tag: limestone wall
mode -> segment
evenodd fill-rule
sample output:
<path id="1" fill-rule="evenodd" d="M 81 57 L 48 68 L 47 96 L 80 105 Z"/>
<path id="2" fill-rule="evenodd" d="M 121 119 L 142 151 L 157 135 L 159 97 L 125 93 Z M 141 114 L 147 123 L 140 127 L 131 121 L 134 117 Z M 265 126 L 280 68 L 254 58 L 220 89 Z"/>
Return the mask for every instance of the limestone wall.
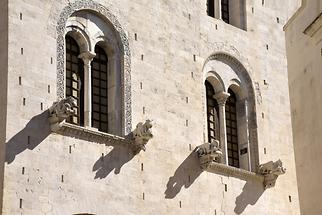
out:
<path id="1" fill-rule="evenodd" d="M 114 143 L 101 144 L 73 137 L 50 133 L 47 121 L 48 114 L 46 110 L 56 99 L 56 63 L 56 25 L 63 8 L 76 1 L 17 0 L 9 2 L 9 53 L 7 141 L 3 214 L 53 214 L 57 215 L 66 214 L 88 213 L 100 215 L 109 214 L 264 214 L 299 214 L 299 207 L 293 150 L 285 44 L 283 26 L 287 19 L 287 3 L 276 0 L 263 5 L 260 1 L 247 1 L 247 32 L 207 16 L 205 2 L 188 0 L 166 1 L 135 1 L 103 0 L 97 1 L 106 7 L 119 20 L 129 39 L 131 53 L 132 125 L 149 118 L 154 120 L 154 138 L 148 143 L 146 151 L 134 156 L 128 148 Z M 205 114 L 205 105 L 203 64 L 210 55 L 221 51 L 226 52 L 241 62 L 248 71 L 256 91 L 256 107 L 258 131 L 258 151 L 260 163 L 281 159 L 288 172 L 278 178 L 275 188 L 264 190 L 261 183 L 201 171 L 192 149 L 205 142 L 206 130 L 204 122 Z M 19 75 L 22 82 L 19 86 Z M 276 7 L 277 3 L 283 7 Z"/>
<path id="2" fill-rule="evenodd" d="M 301 210 L 302 215 L 311 214 L 322 214 L 322 209 L 321 204 L 322 199 L 320 193 L 322 192 L 321 181 L 321 174 L 318 170 L 321 162 L 321 124 L 319 119 L 321 114 L 322 105 L 321 100 L 321 73 L 322 63 L 321 58 L 322 40 L 322 32 L 320 28 L 312 34 L 304 29 L 315 28 L 311 24 L 316 20 L 316 25 L 321 27 L 322 21 L 318 16 L 322 12 L 320 0 L 315 1 L 307 1 L 300 11 L 286 27 L 287 50 L 291 106 L 294 144 L 299 191 Z"/>

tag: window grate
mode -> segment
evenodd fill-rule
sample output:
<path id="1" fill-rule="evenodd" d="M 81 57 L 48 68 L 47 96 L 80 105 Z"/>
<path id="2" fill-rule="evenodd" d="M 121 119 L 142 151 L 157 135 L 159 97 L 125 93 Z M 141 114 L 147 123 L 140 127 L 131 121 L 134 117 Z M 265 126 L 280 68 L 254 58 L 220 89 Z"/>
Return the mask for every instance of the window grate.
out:
<path id="1" fill-rule="evenodd" d="M 108 82 L 107 78 L 108 72 L 108 58 L 105 52 L 98 44 L 95 48 L 96 55 L 92 62 L 92 79 L 91 77 L 92 85 L 92 126 L 98 129 L 103 132 L 108 132 Z"/>
<path id="2" fill-rule="evenodd" d="M 207 0 L 207 15 L 211 17 L 215 18 L 214 4 L 214 0 Z"/>
<path id="3" fill-rule="evenodd" d="M 234 93 L 230 88 L 228 92 L 230 95 L 226 102 L 225 109 L 226 123 L 227 143 L 228 163 L 231 167 L 232 166 L 239 168 L 239 156 L 238 151 L 239 153 L 238 144 L 238 139 L 237 122 L 236 101 L 236 97 Z"/>
<path id="4" fill-rule="evenodd" d="M 76 107 L 72 108 L 75 110 L 75 114 L 68 118 L 66 121 L 70 123 L 82 126 L 84 125 L 84 89 L 83 85 L 84 81 L 84 68 L 83 61 L 80 59 L 78 57 L 80 53 L 79 47 L 76 41 L 72 37 L 67 35 L 65 39 L 66 41 L 66 97 L 72 96 L 76 101 Z"/>
<path id="5" fill-rule="evenodd" d="M 208 142 L 210 143 L 214 140 L 219 140 L 219 117 L 218 112 L 219 114 L 219 109 L 217 101 L 213 98 L 213 96 L 215 93 L 213 88 L 211 84 L 207 81 L 205 83 L 206 88 L 207 106 L 207 117 L 208 137 Z"/>
<path id="6" fill-rule="evenodd" d="M 229 24 L 230 23 L 229 14 L 229 0 L 221 0 L 221 6 L 222 20 L 227 23 Z"/>

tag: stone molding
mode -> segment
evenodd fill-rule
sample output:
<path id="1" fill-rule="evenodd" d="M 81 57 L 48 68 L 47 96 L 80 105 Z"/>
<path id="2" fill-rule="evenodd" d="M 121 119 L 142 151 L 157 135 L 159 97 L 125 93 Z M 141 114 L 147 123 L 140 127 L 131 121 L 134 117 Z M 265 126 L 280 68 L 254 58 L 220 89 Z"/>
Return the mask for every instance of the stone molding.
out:
<path id="1" fill-rule="evenodd" d="M 57 34 L 57 94 L 58 100 L 65 98 L 65 43 L 65 37 L 66 23 L 69 17 L 75 12 L 79 10 L 85 10 L 83 9 L 91 10 L 99 14 L 109 21 L 113 25 L 116 32 L 118 33 L 119 39 L 122 44 L 122 50 L 124 57 L 124 61 L 123 70 L 121 76 L 122 84 L 121 82 L 122 100 L 122 106 L 123 116 L 122 125 L 123 133 L 126 135 L 130 133 L 132 129 L 131 102 L 131 56 L 129 44 L 125 31 L 122 29 L 121 25 L 117 19 L 107 8 L 102 5 L 91 0 L 80 0 L 69 4 L 64 8 L 60 14 L 57 24 L 56 30 Z"/>

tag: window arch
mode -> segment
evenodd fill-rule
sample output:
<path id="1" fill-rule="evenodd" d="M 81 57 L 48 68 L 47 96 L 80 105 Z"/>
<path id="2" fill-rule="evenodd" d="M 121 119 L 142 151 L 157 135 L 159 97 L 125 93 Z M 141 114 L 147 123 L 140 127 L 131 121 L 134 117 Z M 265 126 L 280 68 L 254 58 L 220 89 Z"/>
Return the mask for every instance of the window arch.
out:
<path id="1" fill-rule="evenodd" d="M 66 51 L 65 36 L 70 35 L 75 39 L 79 46 L 80 50 L 80 57 L 84 63 L 84 127 L 92 127 L 90 123 L 92 122 L 91 118 L 91 106 L 86 101 L 91 92 L 85 89 L 90 89 L 92 86 L 85 86 L 90 83 L 90 76 L 86 71 L 91 69 L 91 61 L 95 54 L 94 48 L 98 43 L 103 48 L 109 57 L 110 63 L 108 71 L 115 74 L 110 80 L 114 82 L 110 86 L 108 94 L 110 98 L 118 98 L 109 102 L 109 117 L 108 122 L 109 126 L 108 133 L 121 136 L 127 135 L 132 131 L 131 88 L 131 56 L 128 39 L 126 34 L 118 20 L 105 6 L 93 1 L 84 1 L 84 4 L 78 2 L 72 3 L 65 7 L 60 14 L 57 20 L 57 26 L 54 27 L 57 29 L 57 97 L 59 101 L 66 96 Z"/>
<path id="2" fill-rule="evenodd" d="M 217 53 L 207 59 L 203 69 L 204 77 L 214 91 L 206 91 L 205 112 L 207 109 L 207 119 L 208 119 L 208 102 L 209 94 L 213 93 L 212 98 L 216 99 L 219 125 L 219 144 L 223 155 L 221 161 L 223 163 L 230 166 L 255 172 L 258 165 L 258 153 L 257 132 L 255 95 L 251 78 L 243 65 L 236 58 L 224 53 Z M 207 121 L 207 130 L 208 140 L 210 140 L 209 132 L 208 120 Z"/>
<path id="3" fill-rule="evenodd" d="M 65 51 L 66 55 L 65 60 L 65 96 L 73 96 L 77 102 L 76 112 L 75 116 L 67 121 L 67 122 L 82 126 L 117 135 L 125 135 L 131 131 L 131 124 L 130 113 L 129 86 L 127 86 L 129 80 L 129 76 L 124 74 L 129 71 L 129 62 L 125 54 L 128 50 L 123 49 L 123 43 L 125 38 L 121 38 L 113 25 L 108 20 L 97 13 L 89 10 L 79 10 L 70 15 L 66 22 Z M 71 54 L 71 50 L 66 46 L 70 46 L 71 40 L 77 49 L 77 52 L 72 53 L 74 61 L 70 62 L 69 58 Z M 71 72 L 69 68 L 71 64 L 75 65 L 77 60 L 79 66 L 74 68 L 78 72 Z M 75 78 L 74 85 L 70 83 L 72 78 Z"/>

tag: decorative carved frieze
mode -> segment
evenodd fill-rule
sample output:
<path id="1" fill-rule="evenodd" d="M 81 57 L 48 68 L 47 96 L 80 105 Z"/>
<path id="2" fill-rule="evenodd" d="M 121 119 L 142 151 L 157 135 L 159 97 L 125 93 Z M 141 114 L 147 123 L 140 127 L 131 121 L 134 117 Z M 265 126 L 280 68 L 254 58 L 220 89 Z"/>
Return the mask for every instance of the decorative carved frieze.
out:
<path id="1" fill-rule="evenodd" d="M 263 175 L 264 177 L 264 185 L 265 189 L 269 188 L 274 187 L 277 179 L 279 175 L 285 174 L 286 170 L 282 165 L 283 165 L 281 160 L 279 160 L 275 162 L 271 161 L 260 165 L 258 170 L 259 174 Z"/>
<path id="2" fill-rule="evenodd" d="M 66 119 L 75 113 L 73 107 L 77 106 L 75 98 L 69 97 L 67 98 L 59 100 L 61 101 L 55 102 L 54 102 L 52 106 L 49 109 L 49 121 L 51 126 L 51 130 L 55 132 L 59 130 L 61 127 L 61 123 Z"/>
<path id="3" fill-rule="evenodd" d="M 151 128 L 152 128 L 152 121 L 150 120 L 146 120 L 145 123 L 139 122 L 141 123 L 138 123 L 135 129 L 132 133 L 133 139 L 134 141 L 132 142 L 133 150 L 135 154 L 139 153 L 141 150 L 145 151 L 145 146 L 147 143 L 153 136 Z"/>
<path id="4" fill-rule="evenodd" d="M 220 141 L 214 140 L 213 142 L 209 143 L 208 142 L 196 147 L 195 152 L 197 153 L 202 170 L 203 169 L 207 169 L 207 168 L 211 163 L 216 162 L 220 162 L 221 156 L 222 158 L 222 153 L 220 149 L 219 142 Z"/>

